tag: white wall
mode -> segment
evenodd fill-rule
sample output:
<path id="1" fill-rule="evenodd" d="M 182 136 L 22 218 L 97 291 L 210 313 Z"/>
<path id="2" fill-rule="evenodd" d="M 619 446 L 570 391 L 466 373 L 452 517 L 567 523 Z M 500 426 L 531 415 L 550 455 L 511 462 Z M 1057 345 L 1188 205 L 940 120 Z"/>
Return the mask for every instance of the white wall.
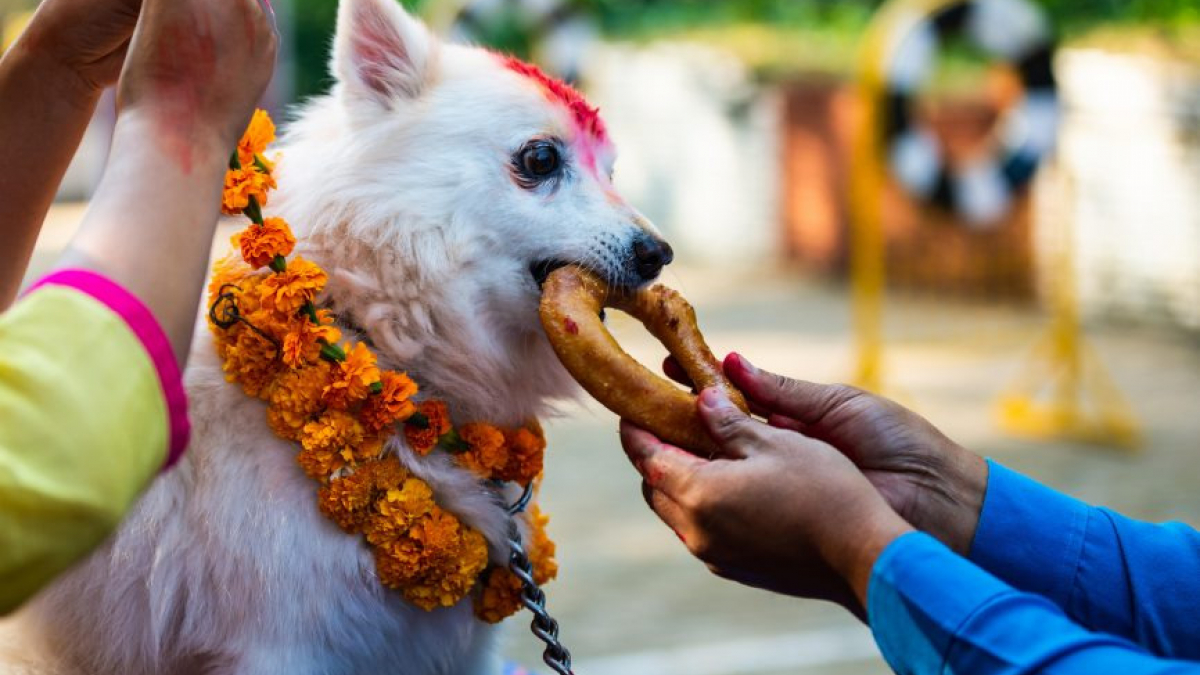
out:
<path id="1" fill-rule="evenodd" d="M 779 223 L 779 108 L 774 97 L 753 86 L 745 69 L 736 58 L 703 46 L 678 43 L 657 43 L 645 46 L 601 45 L 589 59 L 587 86 L 590 101 L 599 107 L 619 150 L 615 181 L 625 197 L 655 222 L 677 250 L 677 259 L 684 263 L 754 264 L 775 257 Z"/>
<path id="2" fill-rule="evenodd" d="M 1059 201 L 1062 208 L 1041 209 L 1039 228 L 1043 242 L 1048 242 L 1058 214 L 1073 219 L 1077 282 L 1086 313 L 1160 319 L 1200 330 L 1200 68 L 1143 57 L 1095 51 L 1067 50 L 1059 58 L 1057 65 L 1065 111 L 1059 149 L 1059 175 L 1051 172 L 1041 187 L 1053 191 L 1044 202 Z"/>

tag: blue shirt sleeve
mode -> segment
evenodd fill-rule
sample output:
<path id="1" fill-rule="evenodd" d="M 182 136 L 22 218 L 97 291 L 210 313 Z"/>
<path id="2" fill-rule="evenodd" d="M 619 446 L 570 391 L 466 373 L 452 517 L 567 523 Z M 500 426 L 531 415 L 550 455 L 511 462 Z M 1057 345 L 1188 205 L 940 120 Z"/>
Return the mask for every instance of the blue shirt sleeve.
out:
<path id="1" fill-rule="evenodd" d="M 1017 589 L 1045 596 L 1075 622 L 1087 628 L 1127 638 L 1157 655 L 1200 661 L 1200 543 L 1200 533 L 1182 523 L 1152 524 L 1135 521 L 1103 508 L 1092 507 L 1039 484 L 990 461 L 987 492 L 969 559 Z"/>
<path id="2" fill-rule="evenodd" d="M 890 544 L 875 563 L 868 593 L 868 619 L 883 656 L 898 675 L 1016 675 L 1034 673 L 1049 675 L 1095 675 L 1099 673 L 1120 673 L 1124 675 L 1200 675 L 1200 664 L 1158 658 L 1124 638 L 1086 630 L 1070 621 L 1058 606 L 1042 596 L 1020 592 L 950 551 L 934 539 L 922 533 L 908 533 Z"/>

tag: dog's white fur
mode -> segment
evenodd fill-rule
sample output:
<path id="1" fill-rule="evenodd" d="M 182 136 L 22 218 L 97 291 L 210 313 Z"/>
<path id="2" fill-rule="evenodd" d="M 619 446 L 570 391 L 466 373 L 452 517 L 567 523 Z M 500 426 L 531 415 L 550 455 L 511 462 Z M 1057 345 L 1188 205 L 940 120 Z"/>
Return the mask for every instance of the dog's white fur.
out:
<path id="1" fill-rule="evenodd" d="M 544 259 L 582 261 L 621 283 L 631 284 L 633 241 L 655 234 L 641 217 L 614 195 L 607 176 L 613 158 L 610 145 L 599 147 L 598 171 L 574 164 L 578 130 L 567 110 L 485 50 L 439 43 L 392 0 L 342 0 L 333 61 L 338 82 L 330 95 L 310 102 L 284 138 L 278 176 L 281 189 L 268 210 L 290 220 L 301 240 L 301 252 L 331 273 L 324 299 L 376 346 L 384 366 L 406 369 L 422 386 L 422 395 L 447 399 L 458 421 L 484 420 L 509 426 L 546 413 L 548 402 L 575 391 L 538 327 L 538 291 L 529 264 Z M 190 451 L 179 467 L 157 480 L 109 544 L 42 595 L 19 617 L 20 644 L 6 656 L 11 669 L 23 658 L 30 672 L 275 674 L 396 673 L 408 675 L 494 673 L 499 667 L 491 628 L 473 619 L 469 601 L 433 613 L 414 608 L 379 584 L 366 546 L 324 519 L 314 506 L 314 484 L 296 467 L 294 445 L 276 438 L 265 424 L 264 407 L 224 380 L 205 328 L 200 327 L 187 376 L 194 430 Z M 392 446 L 412 470 L 429 481 L 440 503 L 485 534 L 499 563 L 507 520 L 492 493 L 438 452 L 423 460 Z M 557 183 L 530 190 L 517 185 L 510 174 L 513 152 L 537 137 L 562 139 L 567 171 Z"/>

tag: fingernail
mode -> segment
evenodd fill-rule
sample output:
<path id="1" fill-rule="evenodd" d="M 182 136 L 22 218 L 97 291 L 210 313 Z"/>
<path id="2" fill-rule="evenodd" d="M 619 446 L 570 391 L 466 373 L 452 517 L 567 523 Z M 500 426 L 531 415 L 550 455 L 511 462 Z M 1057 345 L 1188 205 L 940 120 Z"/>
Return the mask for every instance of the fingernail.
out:
<path id="1" fill-rule="evenodd" d="M 268 16 L 276 33 L 278 34 L 278 26 L 276 14 L 272 5 L 271 0 L 260 0 L 260 2 Z"/>
<path id="2" fill-rule="evenodd" d="M 736 358 L 738 365 L 746 372 L 750 374 L 758 374 L 758 368 L 754 365 L 744 356 L 739 353 L 734 352 L 731 356 Z"/>
<path id="3" fill-rule="evenodd" d="M 700 395 L 699 399 L 702 406 L 709 409 L 714 410 L 721 408 L 728 404 L 728 399 L 718 387 L 711 387 L 703 390 Z"/>

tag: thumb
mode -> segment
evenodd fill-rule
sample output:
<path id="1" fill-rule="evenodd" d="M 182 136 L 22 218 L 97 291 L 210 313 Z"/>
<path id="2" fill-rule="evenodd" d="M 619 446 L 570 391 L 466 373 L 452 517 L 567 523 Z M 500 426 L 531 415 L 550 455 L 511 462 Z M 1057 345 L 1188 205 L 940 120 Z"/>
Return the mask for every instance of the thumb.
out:
<path id="1" fill-rule="evenodd" d="M 730 457 L 743 458 L 753 454 L 760 444 L 762 425 L 741 410 L 734 404 L 725 391 L 718 387 L 709 387 L 702 391 L 698 400 L 698 413 L 710 436 L 721 450 L 723 455 Z"/>

